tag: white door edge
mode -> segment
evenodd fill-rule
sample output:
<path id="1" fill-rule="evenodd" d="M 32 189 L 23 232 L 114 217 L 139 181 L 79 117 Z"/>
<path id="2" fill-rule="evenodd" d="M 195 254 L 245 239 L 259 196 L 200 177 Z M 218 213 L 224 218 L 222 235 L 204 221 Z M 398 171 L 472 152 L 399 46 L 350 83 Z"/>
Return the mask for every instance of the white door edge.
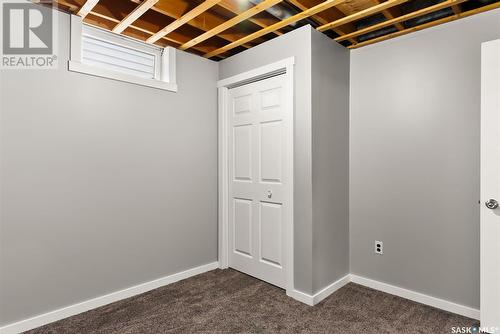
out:
<path id="1" fill-rule="evenodd" d="M 228 226 L 229 200 L 229 189 L 228 142 L 228 100 L 229 88 L 248 83 L 258 81 L 279 73 L 284 75 L 286 84 L 284 94 L 285 100 L 289 102 L 288 106 L 291 110 L 293 116 L 294 106 L 294 56 L 218 81 L 218 93 L 218 209 L 218 248 L 219 268 L 224 269 L 229 267 Z M 290 192 L 288 195 L 290 223 L 285 225 L 284 235 L 286 255 L 285 253 L 284 264 L 286 275 L 286 290 L 287 294 L 291 293 L 294 289 L 293 272 L 294 259 L 293 254 L 294 244 L 293 229 L 294 225 L 293 218 L 293 146 L 294 139 L 293 133 L 294 125 L 289 126 L 289 140 L 290 144 L 288 153 L 291 158 L 292 163 L 287 166 L 287 172 L 291 177 Z"/>
<path id="2" fill-rule="evenodd" d="M 500 119 L 498 112 L 500 105 L 500 98 L 498 93 L 500 88 L 500 40 L 482 43 L 481 56 L 481 143 L 480 224 L 480 274 L 480 293 L 481 327 L 485 326 L 485 331 L 493 333 L 500 333 L 500 284 L 499 280 L 500 274 L 498 252 L 499 248 L 498 244 L 500 228 L 500 209 L 490 210 L 485 206 L 485 202 L 492 198 L 500 201 L 500 188 L 497 184 L 500 180 L 498 169 L 500 162 L 498 143 L 499 139 L 498 130 Z"/>

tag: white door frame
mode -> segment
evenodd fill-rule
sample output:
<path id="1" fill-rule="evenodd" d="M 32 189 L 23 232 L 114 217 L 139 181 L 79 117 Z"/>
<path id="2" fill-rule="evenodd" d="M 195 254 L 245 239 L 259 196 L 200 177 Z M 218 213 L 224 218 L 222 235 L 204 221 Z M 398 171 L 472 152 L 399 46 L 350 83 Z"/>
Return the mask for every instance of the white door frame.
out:
<path id="1" fill-rule="evenodd" d="M 289 176 L 291 190 L 287 199 L 290 204 L 287 209 L 290 221 L 285 223 L 284 234 L 284 244 L 286 252 L 284 259 L 284 265 L 286 281 L 286 288 L 287 294 L 291 293 L 294 289 L 293 276 L 293 243 L 293 159 L 294 99 L 294 56 L 280 61 L 251 70 L 219 81 L 217 85 L 218 89 L 218 201 L 218 248 L 219 268 L 224 269 L 228 268 L 229 264 L 228 230 L 229 200 L 229 177 L 228 154 L 228 107 L 229 89 L 249 83 L 259 81 L 277 75 L 284 75 L 285 81 L 285 85 L 284 98 L 287 103 L 288 112 L 292 113 L 292 124 L 290 124 L 288 133 L 289 145 L 289 154 L 291 163 L 286 167 L 284 173 Z"/>

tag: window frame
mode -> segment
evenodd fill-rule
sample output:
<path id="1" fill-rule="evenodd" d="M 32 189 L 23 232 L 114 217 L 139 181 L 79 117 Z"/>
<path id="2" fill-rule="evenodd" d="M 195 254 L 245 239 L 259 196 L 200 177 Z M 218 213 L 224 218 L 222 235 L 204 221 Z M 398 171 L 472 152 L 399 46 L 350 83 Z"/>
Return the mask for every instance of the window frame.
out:
<path id="1" fill-rule="evenodd" d="M 81 17 L 75 15 L 71 15 L 71 44 L 70 59 L 68 63 L 68 70 L 71 71 L 110 79 L 154 88 L 168 91 L 177 92 L 178 88 L 176 81 L 176 49 L 169 47 L 163 48 L 154 46 L 150 46 L 138 41 L 97 28 L 83 24 Z M 150 79 L 137 76 L 83 63 L 82 60 L 82 49 L 83 33 L 93 38 L 102 40 L 150 54 L 154 54 L 155 58 L 155 78 Z M 153 48 L 158 48 L 158 53 L 155 49 Z"/>

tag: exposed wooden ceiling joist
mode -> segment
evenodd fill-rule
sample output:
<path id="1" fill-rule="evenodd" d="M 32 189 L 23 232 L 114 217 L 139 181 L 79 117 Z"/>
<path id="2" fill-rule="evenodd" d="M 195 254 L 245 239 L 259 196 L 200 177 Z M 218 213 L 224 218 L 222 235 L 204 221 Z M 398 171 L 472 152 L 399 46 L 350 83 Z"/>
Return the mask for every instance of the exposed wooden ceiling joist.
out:
<path id="1" fill-rule="evenodd" d="M 274 31 L 291 24 L 316 14 L 324 10 L 337 5 L 346 1 L 347 0 L 327 0 L 313 7 L 308 9 L 268 27 L 260 30 L 245 37 L 244 37 L 237 41 L 229 44 L 204 55 L 204 57 L 209 58 L 213 57 L 230 50 L 238 46 Z"/>
<path id="2" fill-rule="evenodd" d="M 200 43 L 205 40 L 218 34 L 223 31 L 228 29 L 245 20 L 273 6 L 282 1 L 283 0 L 264 0 L 264 1 L 242 13 L 236 16 L 222 24 L 214 28 L 195 38 L 184 44 L 180 48 L 181 50 L 185 50 L 195 45 Z"/>
<path id="3" fill-rule="evenodd" d="M 99 0 L 87 0 L 77 13 L 78 16 L 82 17 L 82 19 L 86 17 L 88 14 L 95 6 L 97 4 Z"/>
<path id="4" fill-rule="evenodd" d="M 431 13 L 463 2 L 467 0 L 446 0 L 446 1 L 419 10 L 396 18 L 373 25 L 368 27 L 343 36 L 341 36 L 335 39 L 337 41 L 341 41 L 347 38 L 352 37 L 356 37 L 370 32 L 375 31 L 394 24 L 400 22 L 406 21 L 416 17 L 422 16 L 426 14 Z"/>
<path id="5" fill-rule="evenodd" d="M 155 5 L 159 0 L 145 0 L 133 11 L 129 14 L 120 22 L 113 28 L 113 32 L 117 33 L 121 33 L 144 13 Z"/>
<path id="6" fill-rule="evenodd" d="M 206 11 L 221 1 L 222 0 L 206 0 L 201 4 L 190 11 L 177 20 L 168 25 L 164 28 L 159 31 L 149 38 L 148 37 L 147 43 L 153 43 L 191 20 L 195 17 Z"/>
<path id="7" fill-rule="evenodd" d="M 114 26 L 120 22 L 120 21 L 108 13 L 104 14 L 97 11 L 99 6 L 95 6 L 93 10 L 89 12 L 86 18 L 86 23 L 93 26 L 100 28 L 105 28 L 112 29 L 109 27 Z M 154 34 L 152 31 L 138 25 L 139 22 L 136 22 L 128 27 L 126 35 L 135 39 L 144 40 L 148 37 Z M 184 43 L 178 40 L 171 36 L 165 36 L 160 40 L 162 46 L 172 46 L 177 48 Z M 68 3 L 67 0 L 58 0 L 58 4 L 66 6 L 70 8 L 74 7 L 73 3 Z M 204 48 L 195 47 L 194 49 L 198 52 L 202 54 L 206 53 L 208 49 Z M 99 24 L 93 20 L 94 17 L 99 18 L 101 24 Z M 105 27 L 103 27 L 103 23 L 110 22 L 110 24 L 105 24 Z M 146 37 L 142 39 L 139 33 Z"/>
<path id="8" fill-rule="evenodd" d="M 455 15 L 456 14 L 460 14 L 461 12 L 461 10 L 458 5 L 454 5 L 451 7 Z"/>
<path id="9" fill-rule="evenodd" d="M 109 21 L 115 23 L 119 23 L 120 21 L 104 15 L 97 12 L 92 11 L 88 14 L 94 16 L 95 16 L 104 20 Z M 132 30 L 135 30 L 143 33 L 149 36 L 153 35 L 154 33 L 149 30 L 143 28 L 132 24 L 128 27 Z M 177 48 L 177 46 L 182 44 L 181 42 L 173 38 L 163 37 L 162 40 L 163 40 L 168 44 L 170 43 L 174 44 Z M 93 24 L 92 22 L 88 22 L 88 24 L 92 25 L 99 28 L 103 28 L 101 26 Z"/>
<path id="10" fill-rule="evenodd" d="M 473 15 L 493 9 L 500 8 L 500 2 L 496 2 L 486 6 L 481 7 L 471 10 L 443 18 L 400 31 L 386 35 L 376 38 L 365 41 L 356 45 L 350 46 L 349 48 L 353 49 L 372 44 L 390 39 L 414 32 L 429 28 L 465 17 Z"/>
<path id="11" fill-rule="evenodd" d="M 239 6 L 238 3 L 231 0 L 222 0 L 219 4 L 221 7 L 235 14 L 240 14 L 240 10 L 241 4 Z M 255 18 L 250 18 L 249 21 L 263 28 L 265 28 L 269 26 L 269 24 L 265 22 L 261 19 Z M 282 33 L 278 31 L 273 32 L 277 35 L 282 35 Z"/>
<path id="12" fill-rule="evenodd" d="M 387 20 L 393 19 L 394 17 L 394 16 L 390 10 L 391 9 L 386 9 L 382 11 L 382 13 Z M 403 30 L 404 28 L 402 24 L 398 22 L 393 25 L 399 30 Z M 373 0 L 374 4 L 380 4 L 380 0 Z"/>
<path id="13" fill-rule="evenodd" d="M 134 38 L 163 46 L 168 45 L 210 58 L 218 59 L 235 54 L 309 22 L 334 40 L 349 48 L 357 48 L 407 34 L 416 31 L 500 7 L 500 0 L 427 0 L 423 2 L 412 0 L 205 0 L 51 0 L 59 4 L 59 9 L 80 15 L 86 23 Z M 309 18 L 308 22 L 298 22 Z"/>
<path id="14" fill-rule="evenodd" d="M 188 25 L 203 31 L 209 30 L 225 22 L 225 20 L 207 11 L 205 12 L 186 23 Z M 175 20 L 180 19 L 183 14 L 175 4 L 175 3 L 169 0 L 167 1 L 160 1 L 150 9 Z M 232 42 L 238 39 L 229 34 L 220 34 L 217 36 L 227 41 Z M 130 0 L 135 3 L 140 4 L 142 0 Z M 252 47 L 249 45 L 243 45 L 243 47 L 248 48 Z"/>
<path id="15" fill-rule="evenodd" d="M 404 3 L 410 0 L 389 0 L 385 2 L 368 8 L 335 21 L 321 26 L 316 29 L 322 32 L 333 28 L 341 26 L 344 24 L 358 20 L 380 12 L 387 9 L 392 7 Z"/>
<path id="16" fill-rule="evenodd" d="M 288 3 L 289 2 L 301 10 L 304 11 L 308 9 L 300 0 L 288 0 Z M 312 16 L 311 17 L 322 25 L 329 23 L 329 21 L 317 14 Z M 344 35 L 347 33 L 341 28 L 333 28 L 332 30 L 339 35 Z M 356 44 L 357 42 L 355 39 L 351 38 L 347 39 L 353 44 Z"/>

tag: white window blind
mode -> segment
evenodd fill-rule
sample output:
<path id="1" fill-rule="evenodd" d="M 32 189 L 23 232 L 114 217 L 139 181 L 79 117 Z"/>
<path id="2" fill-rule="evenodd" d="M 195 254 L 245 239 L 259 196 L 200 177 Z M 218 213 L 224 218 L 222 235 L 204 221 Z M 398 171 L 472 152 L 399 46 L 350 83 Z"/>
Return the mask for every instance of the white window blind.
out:
<path id="1" fill-rule="evenodd" d="M 176 81 L 176 50 L 170 47 L 165 48 L 143 42 L 126 36 L 115 34 L 100 28 L 84 24 L 79 16 L 71 15 L 71 38 L 70 59 L 68 63 L 68 70 L 71 71 L 119 81 L 168 91 L 177 92 L 178 88 Z"/>
<path id="2" fill-rule="evenodd" d="M 161 63 L 161 52 L 159 48 L 147 45 L 142 45 L 131 40 L 127 40 L 119 36 L 87 27 L 85 27 L 82 39 L 82 63 L 128 74 L 147 79 L 158 79 Z"/>

